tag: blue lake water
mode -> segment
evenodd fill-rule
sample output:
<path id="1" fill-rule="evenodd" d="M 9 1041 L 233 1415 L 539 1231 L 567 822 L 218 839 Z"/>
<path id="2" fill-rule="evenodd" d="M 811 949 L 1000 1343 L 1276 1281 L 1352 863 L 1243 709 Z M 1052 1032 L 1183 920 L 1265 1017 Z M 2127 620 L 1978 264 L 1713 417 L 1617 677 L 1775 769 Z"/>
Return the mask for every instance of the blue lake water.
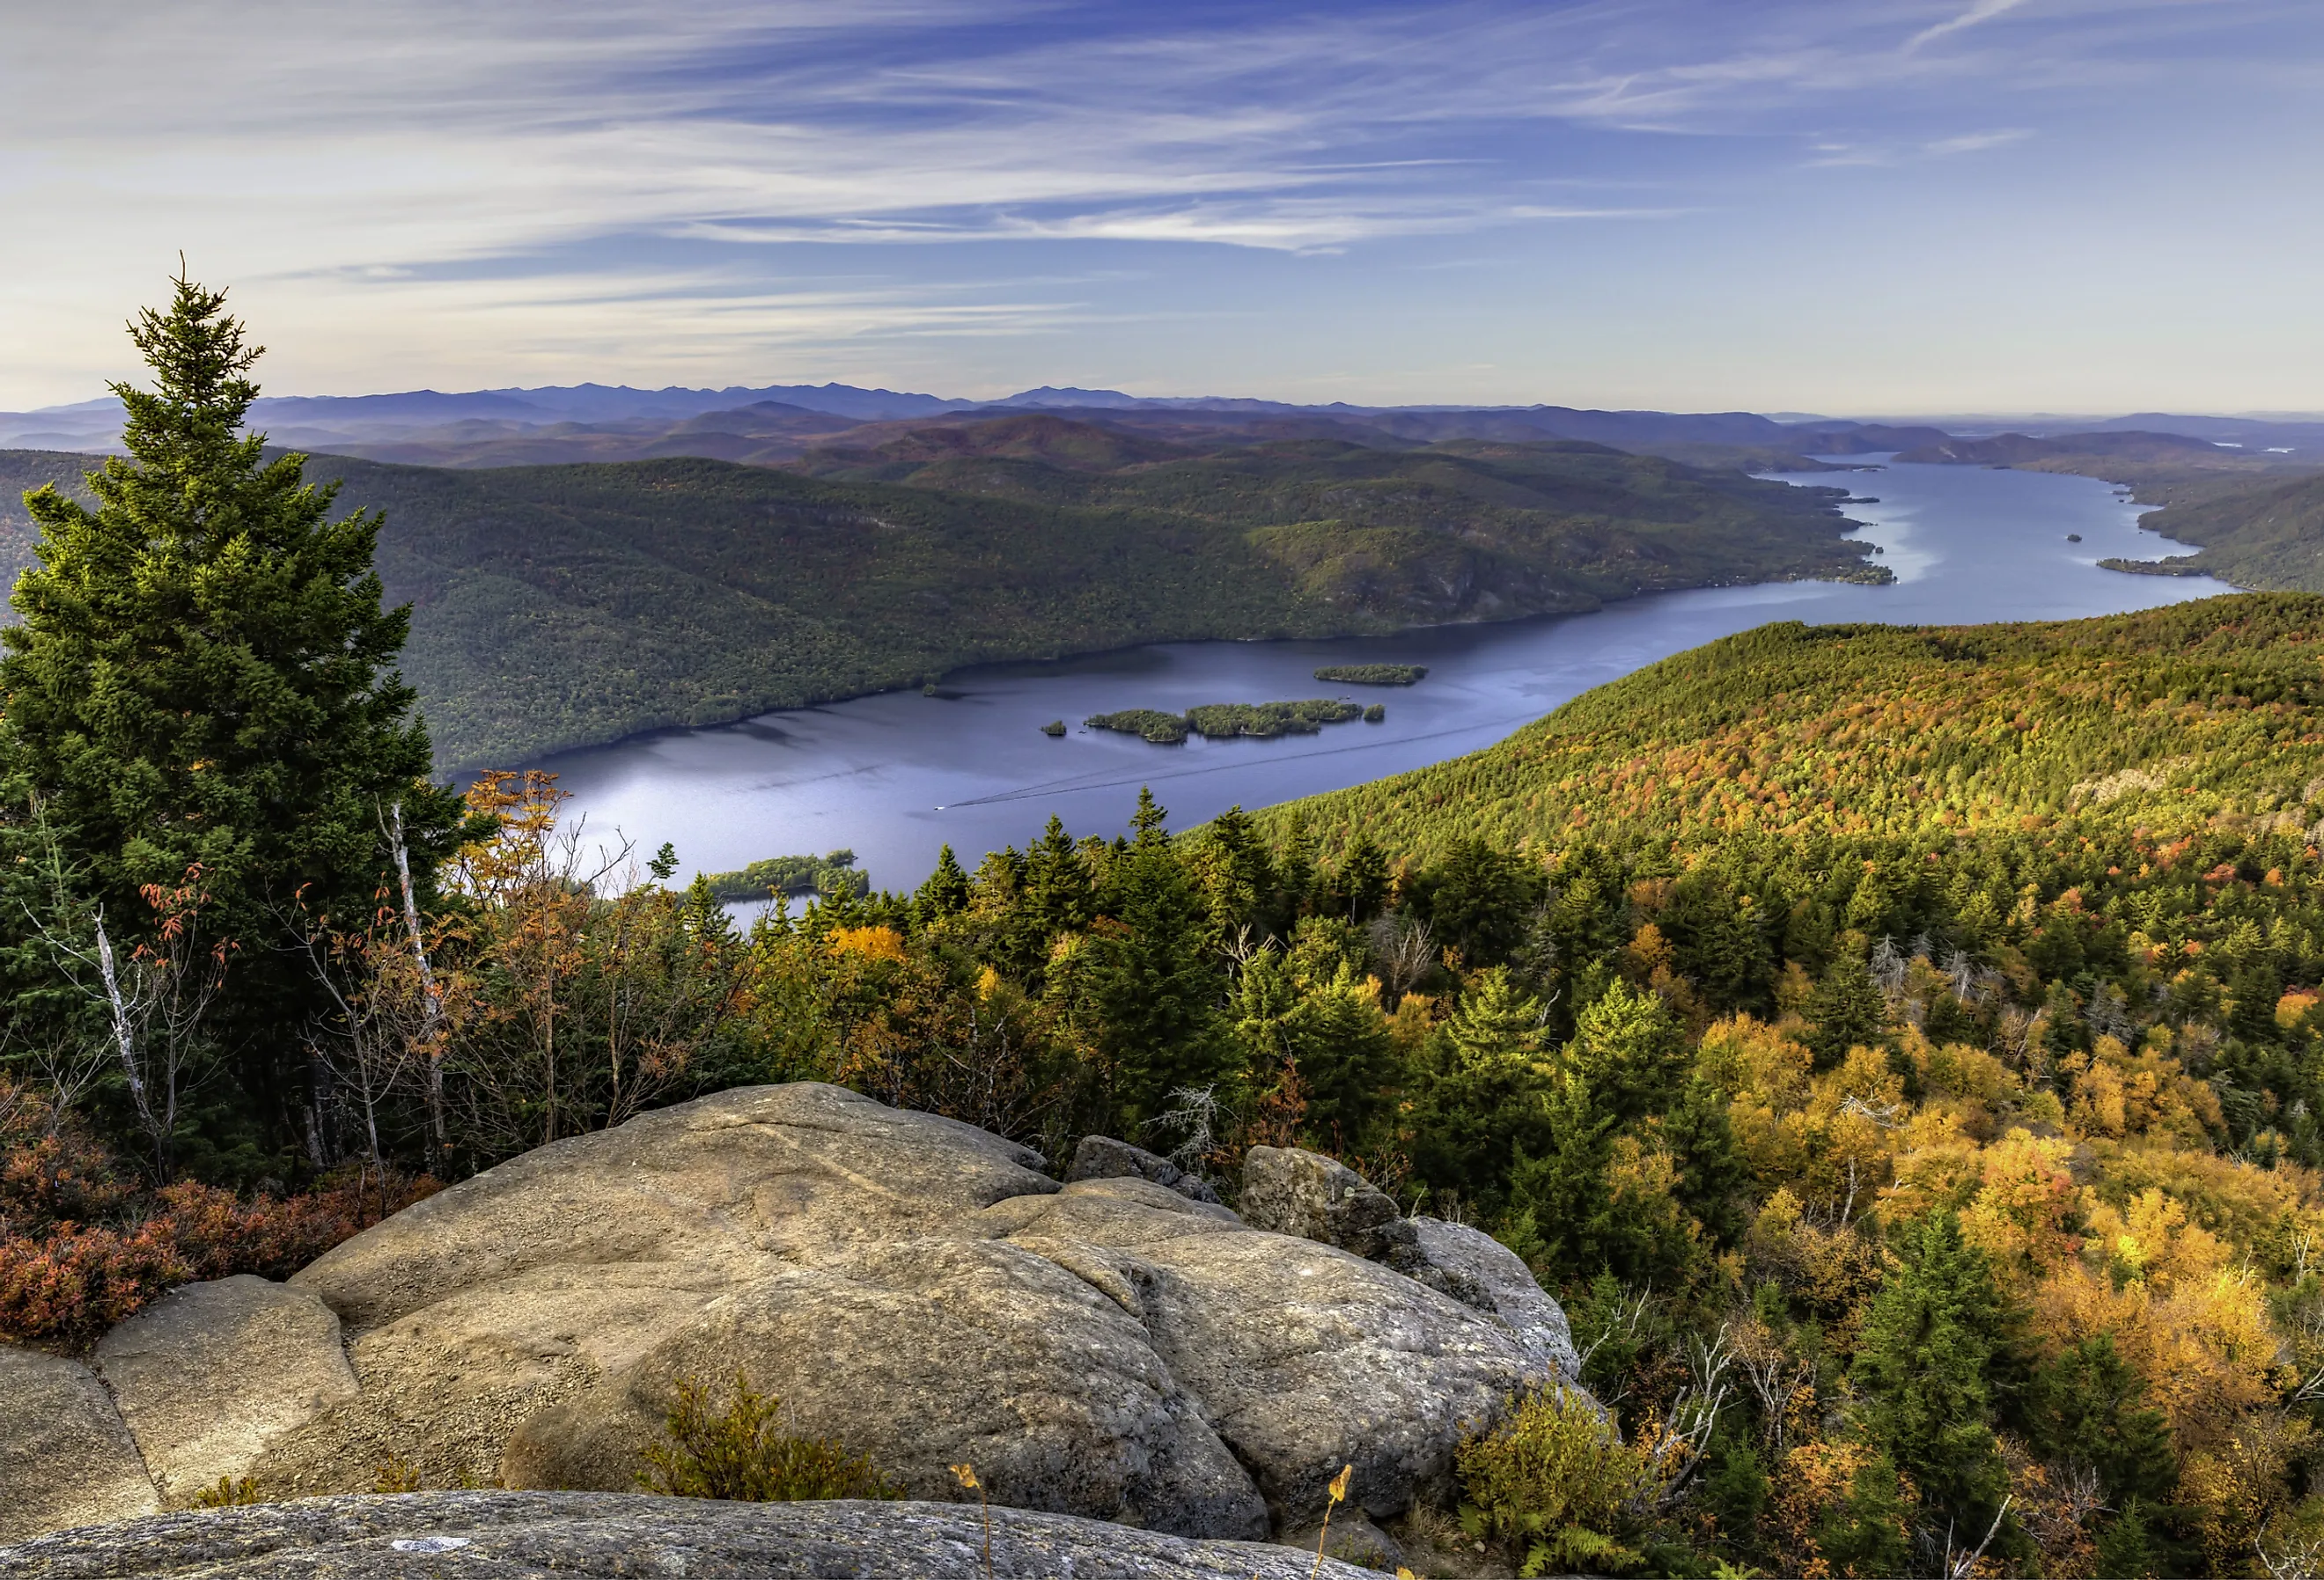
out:
<path id="1" fill-rule="evenodd" d="M 897 692 L 708 728 L 665 732 L 547 760 L 593 835 L 623 834 L 646 852 L 672 842 L 687 872 L 732 870 L 762 856 L 851 848 L 881 888 L 916 887 L 949 842 L 967 867 L 1001 845 L 1023 845 L 1056 813 L 1075 835 L 1120 833 L 1145 784 L 1185 828 L 1239 804 L 1251 808 L 1415 769 L 1483 747 L 1582 692 L 1683 649 L 1767 622 L 1943 624 L 2075 617 L 2122 612 L 2233 591 L 2215 579 L 2135 577 L 2098 568 L 2101 557 L 2155 558 L 2177 549 L 2135 526 L 2139 512 L 2113 484 L 2038 472 L 1914 465 L 1786 479 L 1849 487 L 1879 502 L 1846 507 L 1899 580 L 1886 587 L 1809 582 L 1685 591 L 1639 597 L 1588 614 L 1336 641 L 1167 643 L 1055 661 L 983 666 L 947 675 L 939 698 Z M 1327 725 L 1318 735 L 1162 745 L 1079 725 L 1094 712 L 1336 695 L 1387 704 L 1384 723 Z M 1413 688 L 1332 688 L 1312 679 L 1316 666 L 1356 662 L 1420 663 L 1430 673 Z M 1061 717 L 1074 728 L 1053 740 L 1038 726 Z"/>

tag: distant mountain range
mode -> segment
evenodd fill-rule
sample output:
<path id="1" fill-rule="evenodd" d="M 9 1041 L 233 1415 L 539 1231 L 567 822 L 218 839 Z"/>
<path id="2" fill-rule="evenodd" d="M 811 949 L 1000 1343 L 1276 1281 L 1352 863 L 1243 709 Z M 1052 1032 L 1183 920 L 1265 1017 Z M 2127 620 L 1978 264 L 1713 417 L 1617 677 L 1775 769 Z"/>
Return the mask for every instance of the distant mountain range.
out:
<path id="1" fill-rule="evenodd" d="M 1218 435 L 1238 429 L 1263 438 L 1318 437 L 1430 443 L 1451 439 L 1580 440 L 1715 461 L 1704 446 L 1736 451 L 1725 459 L 1763 466 L 1802 456 L 1931 450 L 1966 439 L 1998 445 L 2014 437 L 1966 419 L 1941 426 L 1753 413 L 1588 410 L 1553 405 L 1508 406 L 1306 404 L 1226 396 L 1140 398 L 1118 390 L 1044 386 L 985 402 L 839 384 L 650 390 L 588 383 L 575 386 L 262 398 L 252 410 L 253 423 L 282 446 L 381 460 L 467 467 L 696 456 L 772 466 L 795 458 L 825 437 L 862 423 L 950 421 L 1037 410 L 1113 427 L 1146 427 L 1159 417 Z M 2102 435 L 2175 437 L 2260 455 L 2324 460 L 2324 422 L 2142 413 L 2124 418 L 2021 425 L 2015 438 L 2056 441 L 2066 433 L 2089 437 L 2075 448 L 2094 450 Z M 118 443 L 119 403 L 109 398 L 0 416 L 0 447 L 103 452 Z"/>

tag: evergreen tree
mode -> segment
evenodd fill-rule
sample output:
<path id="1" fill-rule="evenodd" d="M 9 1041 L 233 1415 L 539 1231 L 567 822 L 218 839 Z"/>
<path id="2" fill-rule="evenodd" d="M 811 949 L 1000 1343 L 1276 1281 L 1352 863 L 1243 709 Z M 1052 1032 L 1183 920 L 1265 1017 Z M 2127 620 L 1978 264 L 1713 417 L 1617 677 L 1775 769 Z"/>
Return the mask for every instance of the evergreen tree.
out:
<path id="1" fill-rule="evenodd" d="M 916 928 L 925 928 L 967 910 L 971 895 L 970 880 L 959 864 L 950 844 L 942 845 L 936 868 L 915 893 L 912 904 L 912 919 Z"/>
<path id="2" fill-rule="evenodd" d="M 1457 951 L 1469 969 L 1503 964 L 1524 943 L 1541 888 L 1539 874 L 1531 863 L 1518 853 L 1499 851 L 1479 838 L 1458 841 L 1443 861 L 1430 872 L 1422 899 L 1439 944 Z"/>
<path id="3" fill-rule="evenodd" d="M 1876 1454 L 1857 1467 L 1845 1495 L 1823 1510 L 1813 1532 L 1817 1551 L 1832 1573 L 1863 1576 L 1901 1575 L 1909 1573 L 1909 1511 L 1903 1496 L 1896 1465 L 1886 1454 Z"/>
<path id="4" fill-rule="evenodd" d="M 1287 938 L 1298 918 L 1307 913 L 1319 883 L 1314 843 L 1303 812 L 1295 809 L 1291 815 L 1282 852 L 1273 864 L 1276 884 L 1268 918 L 1271 930 Z"/>
<path id="5" fill-rule="evenodd" d="M 1682 1170 L 1681 1200 L 1718 1245 L 1729 1246 L 1738 1243 L 1748 1224 L 1738 1197 L 1750 1178 L 1736 1148 L 1726 1097 L 1711 1084 L 1699 1076 L 1690 1077 L 1661 1122 L 1662 1136 Z"/>
<path id="6" fill-rule="evenodd" d="M 1411 1121 L 1411 1150 L 1416 1174 L 1438 1194 L 1453 1193 L 1492 1214 L 1504 1204 L 1504 1185 L 1519 1154 L 1538 1156 L 1548 1149 L 1547 1102 L 1553 1077 L 1545 1054 L 1542 1003 L 1499 968 L 1482 973 L 1427 1045 Z"/>
<path id="7" fill-rule="evenodd" d="M 1674 946 L 1677 966 L 1713 1007 L 1727 1010 L 1757 1006 L 1766 999 L 1775 963 L 1757 906 L 1729 873 L 1697 870 L 1679 881 L 1670 903 L 1656 919 Z"/>
<path id="8" fill-rule="evenodd" d="M 1853 1046 L 1878 1046 L 1886 1029 L 1886 1002 L 1862 958 L 1844 954 L 1832 959 L 1817 985 L 1805 1012 L 1812 1029 L 1807 1042 L 1819 1069 L 1837 1067 Z"/>
<path id="9" fill-rule="evenodd" d="M 2096 1470 L 2107 1504 L 2121 1508 L 2126 1500 L 2143 1500 L 2150 1506 L 2166 1501 L 2177 1481 L 2177 1461 L 2166 1416 L 2149 1402 L 2144 1381 L 2119 1355 L 2111 1335 L 2100 1334 L 2070 1345 L 2035 1378 L 2027 1411 L 2032 1436 L 2046 1457 L 2086 1465 Z"/>
<path id="10" fill-rule="evenodd" d="M 8 698 L 1 750 L 12 778 L 43 806 L 117 941 L 151 921 L 141 887 L 180 884 L 198 865 L 207 937 L 236 947 L 219 1014 L 227 1036 L 245 1051 L 244 1094 L 269 1121 L 300 1105 L 282 1085 L 305 1064 L 287 1034 L 314 1006 L 314 990 L 279 944 L 293 905 L 352 921 L 367 908 L 391 859 L 381 831 L 389 807 L 399 802 L 415 878 L 424 889 L 464 825 L 457 797 L 427 783 L 431 754 L 412 691 L 392 668 L 409 633 L 409 608 L 385 609 L 373 562 L 380 520 L 361 510 L 333 520 L 336 485 L 308 485 L 301 456 L 266 457 L 263 435 L 238 432 L 259 387 L 245 375 L 259 355 L 217 292 L 180 278 L 168 311 L 143 310 L 129 333 L 153 374 L 154 389 L 113 384 L 125 410 L 124 449 L 89 476 L 93 511 L 46 486 L 25 498 L 42 541 L 11 601 L 23 621 L 1 635 L 0 688 Z"/>
<path id="11" fill-rule="evenodd" d="M 1175 1090 L 1216 1086 L 1230 1074 L 1232 1047 L 1218 1013 L 1222 984 L 1214 954 L 1206 945 L 1204 912 L 1189 874 L 1164 827 L 1165 813 L 1143 790 L 1132 826 L 1136 837 L 1111 861 L 1103 916 L 1092 927 L 1101 959 L 1094 979 L 1094 998 L 1102 1020 L 1117 1134 L 1133 1135 L 1165 1111 Z"/>
<path id="12" fill-rule="evenodd" d="M 1325 885 L 1325 898 L 1330 914 L 1351 922 L 1363 923 L 1379 912 L 1387 897 L 1390 880 L 1386 855 L 1368 832 L 1357 833 L 1342 861 Z"/>
<path id="13" fill-rule="evenodd" d="M 1684 1066 L 1686 1052 L 1683 1031 L 1658 994 L 1634 989 L 1618 978 L 1577 1016 L 1574 1038 L 1563 1055 L 1567 1065 L 1582 1073 L 1604 1110 L 1618 1123 L 1629 1123 L 1665 1108 L 1677 1074 Z"/>
<path id="14" fill-rule="evenodd" d="M 1027 851 L 1022 903 L 1029 911 L 1032 923 L 1045 939 L 1063 932 L 1078 931 L 1087 927 L 1094 911 L 1094 898 L 1086 862 L 1056 815 L 1051 816 L 1041 838 Z"/>
<path id="15" fill-rule="evenodd" d="M 1221 943 L 1231 941 L 1246 925 L 1262 937 L 1269 924 L 1268 912 L 1276 887 L 1275 865 L 1248 816 L 1239 805 L 1231 808 L 1209 824 L 1192 855 L 1197 878 L 1208 907 L 1213 933 Z"/>
<path id="16" fill-rule="evenodd" d="M 1315 984 L 1301 996 L 1284 1021 L 1285 1038 L 1300 1072 L 1306 1102 L 1304 1124 L 1314 1140 L 1336 1153 L 1351 1152 L 1370 1141 L 1376 1127 L 1394 1108 L 1398 1069 L 1397 1051 L 1378 1002 L 1377 988 L 1343 962 L 1329 980 Z"/>
<path id="17" fill-rule="evenodd" d="M 1956 1532 L 1975 1532 L 1961 1545 L 1973 1546 L 1992 1523 L 2007 1489 L 2007 1475 L 1990 1425 L 2010 1359 L 2006 1313 L 1982 1252 L 1963 1240 L 1955 1214 L 1939 1209 L 1906 1229 L 1904 1261 L 1886 1278 L 1870 1305 L 1851 1369 L 1868 1436 L 1920 1490 L 1925 1511 L 1940 1525 L 1950 1520 Z M 2006 1529 L 1991 1551 L 2010 1551 Z"/>
<path id="18" fill-rule="evenodd" d="M 2095 1544 L 2096 1573 L 2111 1580 L 2144 1580 L 2165 1573 L 2162 1561 L 2163 1544 L 2157 1541 L 2148 1518 L 2149 1511 L 2136 1497 L 2124 1504 L 2117 1514 L 2100 1527 Z M 2166 1572 L 2174 1574 L 2185 1572 L 2174 1566 Z"/>
<path id="19" fill-rule="evenodd" d="M 1609 1245 L 1613 1239 L 1607 1172 L 1616 1121 L 1599 1102 L 1584 1072 L 1570 1067 L 1550 1084 L 1543 1113 L 1546 1147 L 1537 1157 L 1519 1152 L 1509 1173 L 1511 1241 L 1533 1248 L 1528 1259 L 1553 1284 L 1606 1269 Z"/>

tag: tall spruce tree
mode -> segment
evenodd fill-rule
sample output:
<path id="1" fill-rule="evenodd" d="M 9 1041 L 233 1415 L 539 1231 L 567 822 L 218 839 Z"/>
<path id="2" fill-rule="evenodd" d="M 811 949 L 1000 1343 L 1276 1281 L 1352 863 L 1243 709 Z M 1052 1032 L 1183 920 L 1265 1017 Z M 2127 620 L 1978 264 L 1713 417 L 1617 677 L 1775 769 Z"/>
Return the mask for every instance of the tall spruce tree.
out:
<path id="1" fill-rule="evenodd" d="M 2015 1367 L 2010 1317 L 1982 1253 L 1962 1238 L 1955 1214 L 1939 1208 L 1900 1231 L 1903 1256 L 1870 1304 L 1851 1368 L 1868 1437 L 1919 1487 L 1932 1532 L 1941 1532 L 1949 1520 L 1958 1547 L 1973 1548 L 2002 1512 L 2009 1479 L 1991 1425 Z M 2020 1537 L 2005 1520 L 1991 1550 L 1999 1556 L 2015 1552 Z"/>
<path id="2" fill-rule="evenodd" d="M 112 384 L 125 409 L 124 449 L 89 476 L 94 511 L 46 486 L 25 497 L 42 538 L 11 600 L 23 623 L 0 634 L 5 717 L 0 745 L 8 772 L 44 809 L 116 939 L 132 938 L 152 919 L 140 889 L 180 883 L 199 866 L 205 937 L 235 947 L 220 1012 L 223 1033 L 240 1052 L 251 1117 L 278 1123 L 298 1106 L 292 1093 L 264 1091 L 303 1067 L 296 1033 L 312 993 L 278 946 L 294 902 L 355 921 L 389 866 L 382 815 L 399 801 L 417 879 L 424 882 L 462 824 L 457 798 L 428 783 L 429 741 L 394 663 L 408 634 L 409 609 L 385 610 L 373 561 L 380 520 L 361 511 L 333 521 L 336 485 L 308 485 L 301 455 L 266 456 L 263 435 L 240 432 L 258 387 L 246 374 L 260 354 L 217 292 L 180 277 L 168 311 L 143 310 L 128 332 L 153 374 L 153 389 Z"/>
<path id="3" fill-rule="evenodd" d="M 1165 827 L 1165 813 L 1143 788 L 1132 822 L 1135 837 L 1121 847 L 1111 864 L 1096 933 L 1100 961 L 1095 992 L 1103 1014 L 1112 1090 L 1112 1122 L 1120 1134 L 1139 1134 L 1170 1106 L 1175 1091 L 1219 1086 L 1231 1073 L 1234 1048 L 1220 1010 L 1223 978 L 1205 941 L 1205 914 L 1194 883 Z"/>

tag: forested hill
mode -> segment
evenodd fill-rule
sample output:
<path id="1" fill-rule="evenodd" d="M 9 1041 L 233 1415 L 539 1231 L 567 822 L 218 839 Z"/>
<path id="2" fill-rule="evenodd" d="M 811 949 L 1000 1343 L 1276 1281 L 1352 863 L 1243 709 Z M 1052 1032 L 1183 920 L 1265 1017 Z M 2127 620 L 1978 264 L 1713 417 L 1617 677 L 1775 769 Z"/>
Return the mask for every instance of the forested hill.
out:
<path id="1" fill-rule="evenodd" d="M 1806 577 L 1877 577 L 1834 504 L 1841 490 L 1804 490 L 1585 445 L 1454 445 L 1393 452 L 1332 440 L 1262 443 L 1209 453 L 1060 432 L 1018 453 L 910 466 L 908 485 L 853 476 L 817 478 L 703 459 L 456 471 L 317 457 L 308 476 L 343 479 L 342 504 L 385 511 L 379 563 L 391 599 L 416 605 L 404 670 L 421 693 L 441 769 L 506 763 L 659 726 L 704 724 L 905 685 L 973 661 L 1052 656 L 1160 640 L 1340 634 L 1566 610 L 1665 587 Z M 0 571 L 10 580 L 31 559 L 32 533 L 15 496 L 49 480 L 70 486 L 97 457 L 1 453 Z M 1003 470 L 1006 486 L 947 466 Z"/>
<path id="2" fill-rule="evenodd" d="M 2324 475 L 2311 474 L 2288 481 L 2278 476 L 2264 476 L 2174 490 L 2160 498 L 2165 507 L 2142 517 L 2140 525 L 2174 542 L 2198 546 L 2199 552 L 2145 562 L 2106 561 L 2111 568 L 2151 573 L 2215 576 L 2252 588 L 2324 591 Z M 2148 499 L 2157 491 L 2141 483 L 2139 497 Z"/>
<path id="3" fill-rule="evenodd" d="M 1303 815 L 1328 847 L 1362 828 L 1391 850 L 1439 854 L 1469 836 L 1552 853 L 1582 840 L 1695 850 L 1751 836 L 1858 836 L 1940 839 L 1978 827 L 2028 828 L 2098 812 L 2165 834 L 2220 818 L 2313 822 L 2324 808 L 2302 809 L 2324 768 L 2324 596 L 2251 594 L 2078 622 L 1948 628 L 1774 624 L 1683 652 L 1578 698 L 1497 745 L 1457 760 L 1274 810 L 1276 822 Z"/>

